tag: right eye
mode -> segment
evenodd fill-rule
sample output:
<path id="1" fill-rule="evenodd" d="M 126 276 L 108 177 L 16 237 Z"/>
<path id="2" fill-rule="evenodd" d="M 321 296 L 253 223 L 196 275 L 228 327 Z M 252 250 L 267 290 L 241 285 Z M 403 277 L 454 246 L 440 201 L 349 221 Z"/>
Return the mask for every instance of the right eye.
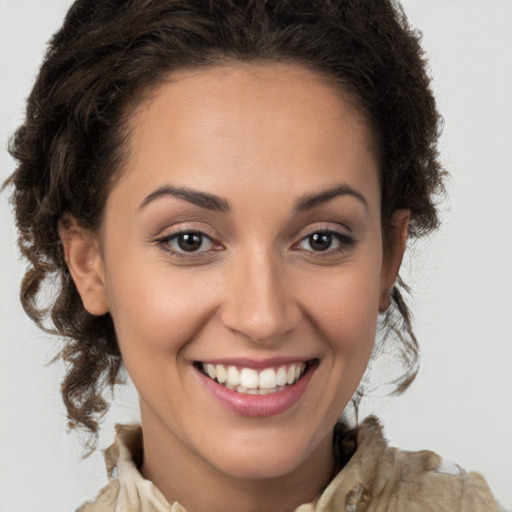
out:
<path id="1" fill-rule="evenodd" d="M 165 249 L 173 253 L 181 254 L 188 253 L 200 253 L 209 251 L 214 249 L 215 245 L 212 239 L 203 233 L 195 231 L 184 231 L 163 237 L 157 240 L 157 243 Z"/>

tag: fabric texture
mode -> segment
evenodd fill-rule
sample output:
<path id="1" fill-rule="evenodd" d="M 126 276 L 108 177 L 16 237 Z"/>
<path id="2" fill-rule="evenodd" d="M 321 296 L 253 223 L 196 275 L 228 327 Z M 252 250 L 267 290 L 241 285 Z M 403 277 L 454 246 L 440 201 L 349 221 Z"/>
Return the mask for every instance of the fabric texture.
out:
<path id="1" fill-rule="evenodd" d="M 380 425 L 375 417 L 368 417 L 356 432 L 341 434 L 340 430 L 335 432 L 334 448 L 336 457 L 343 467 L 326 488 L 313 502 L 299 506 L 294 512 L 446 512 L 499 512 L 500 509 L 483 477 L 475 472 L 466 472 L 455 464 L 447 464 L 435 453 L 428 451 L 408 452 L 389 447 L 384 439 Z M 170 504 L 152 482 L 143 478 L 138 469 L 142 461 L 142 431 L 139 425 L 118 426 L 116 442 L 105 453 L 109 484 L 100 491 L 96 499 L 81 506 L 76 512 L 186 512 L 185 508 L 176 502 Z"/>

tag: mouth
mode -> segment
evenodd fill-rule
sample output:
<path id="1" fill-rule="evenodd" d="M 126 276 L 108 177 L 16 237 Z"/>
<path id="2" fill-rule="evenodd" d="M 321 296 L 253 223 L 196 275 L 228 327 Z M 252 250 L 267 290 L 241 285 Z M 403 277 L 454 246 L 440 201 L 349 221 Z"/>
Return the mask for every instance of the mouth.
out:
<path id="1" fill-rule="evenodd" d="M 318 363 L 318 359 L 311 359 L 307 361 L 287 363 L 282 365 L 256 369 L 256 368 L 219 364 L 205 363 L 197 361 L 193 364 L 204 376 L 218 384 L 228 389 L 237 393 L 251 395 L 269 395 L 283 391 L 297 384 L 308 372 L 312 367 Z"/>

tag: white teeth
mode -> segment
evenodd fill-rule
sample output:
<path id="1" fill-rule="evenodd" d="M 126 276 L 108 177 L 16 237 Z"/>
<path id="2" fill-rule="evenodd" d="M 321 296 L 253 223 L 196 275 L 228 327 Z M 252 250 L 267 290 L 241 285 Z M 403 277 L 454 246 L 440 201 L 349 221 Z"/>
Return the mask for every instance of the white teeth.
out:
<path id="1" fill-rule="evenodd" d="M 227 373 L 226 368 L 222 365 L 216 365 L 216 377 L 219 383 L 225 383 L 227 379 Z"/>
<path id="2" fill-rule="evenodd" d="M 276 374 L 275 370 L 271 368 L 267 368 L 260 373 L 259 378 L 259 389 L 270 389 L 276 387 Z"/>
<path id="3" fill-rule="evenodd" d="M 233 366 L 229 366 L 227 370 L 227 382 L 228 382 L 230 386 L 238 386 L 240 383 L 240 372 L 237 368 Z"/>
<path id="4" fill-rule="evenodd" d="M 283 386 L 287 384 L 287 374 L 286 367 L 283 366 L 278 369 L 276 376 L 276 384 L 279 386 Z"/>
<path id="5" fill-rule="evenodd" d="M 207 374 L 208 374 L 211 379 L 215 379 L 216 377 L 216 368 L 215 366 L 211 364 L 207 364 L 206 367 Z"/>
<path id="6" fill-rule="evenodd" d="M 259 380 L 257 371 L 253 369 L 249 368 L 243 368 L 240 373 L 240 383 L 243 387 L 251 389 L 255 389 L 259 387 Z"/>
<path id="7" fill-rule="evenodd" d="M 295 379 L 295 365 L 293 365 L 289 367 L 287 373 L 287 384 L 289 385 L 293 383 Z"/>
<path id="8" fill-rule="evenodd" d="M 288 366 L 282 366 L 278 368 L 265 368 L 259 372 L 252 368 L 243 368 L 239 369 L 234 366 L 225 366 L 221 364 L 214 365 L 207 363 L 203 365 L 203 372 L 211 378 L 229 389 L 240 393 L 256 395 L 256 394 L 263 395 L 277 392 L 283 390 L 287 385 L 291 385 L 298 381 L 305 371 L 306 363 L 295 363 Z"/>

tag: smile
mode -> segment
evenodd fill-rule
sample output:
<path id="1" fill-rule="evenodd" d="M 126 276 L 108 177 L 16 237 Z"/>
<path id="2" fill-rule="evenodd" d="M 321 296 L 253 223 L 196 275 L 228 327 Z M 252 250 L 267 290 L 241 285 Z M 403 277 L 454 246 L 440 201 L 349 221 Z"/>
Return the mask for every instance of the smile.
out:
<path id="1" fill-rule="evenodd" d="M 320 364 L 320 359 L 281 360 L 255 361 L 242 359 L 219 361 L 197 361 L 193 364 L 197 376 L 207 392 L 215 401 L 228 410 L 240 416 L 255 417 L 267 417 L 283 413 L 291 408 L 300 401 Z"/>
<path id="2" fill-rule="evenodd" d="M 257 370 L 257 369 L 245 367 L 238 367 L 230 365 L 203 363 L 198 363 L 198 368 L 203 374 L 224 387 L 238 393 L 253 395 L 264 395 L 276 393 L 282 391 L 298 382 L 309 367 L 313 364 L 314 360 L 306 362 L 300 362 L 283 365 L 276 367 L 270 367 Z"/>

